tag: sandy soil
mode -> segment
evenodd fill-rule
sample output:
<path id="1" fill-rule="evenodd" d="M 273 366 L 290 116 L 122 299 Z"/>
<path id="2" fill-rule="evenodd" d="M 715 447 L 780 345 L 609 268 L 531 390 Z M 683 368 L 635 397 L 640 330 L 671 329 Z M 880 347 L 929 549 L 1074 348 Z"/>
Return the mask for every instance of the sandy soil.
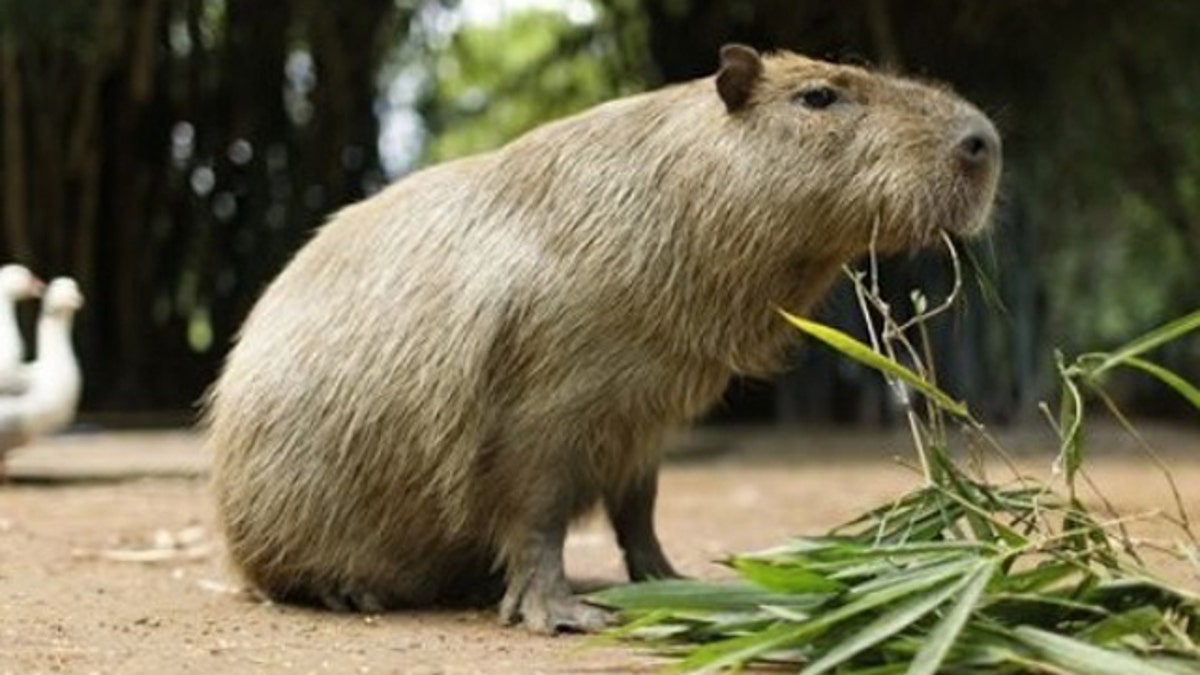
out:
<path id="1" fill-rule="evenodd" d="M 490 611 L 429 611 L 378 616 L 341 615 L 253 602 L 231 592 L 233 582 L 224 571 L 204 475 L 208 461 L 195 437 L 187 433 L 85 434 L 53 439 L 12 457 L 9 484 L 0 485 L 0 673 L 68 672 L 73 673 L 469 673 L 655 672 L 662 664 L 625 648 L 596 646 L 578 637 L 545 638 L 499 627 Z M 903 438 L 894 434 L 797 432 L 702 434 L 680 440 L 684 451 L 664 469 L 658 518 L 664 544 L 685 574 L 719 576 L 723 570 L 710 562 L 730 552 L 767 547 L 794 533 L 816 533 L 914 484 L 913 475 L 889 459 L 889 452 L 905 453 Z M 1092 473 L 1122 509 L 1132 512 L 1171 505 L 1165 482 L 1144 458 L 1128 452 L 1128 442 L 1102 433 Z M 613 539 L 601 522 L 581 523 L 568 542 L 568 569 L 573 578 L 609 584 L 623 578 Z M 1151 429 L 1150 437 L 1165 453 L 1193 513 L 1200 512 L 1200 433 L 1195 429 Z M 1030 454 L 1041 436 L 1017 434 L 1011 439 L 1031 471 L 1047 468 L 1047 456 Z"/>

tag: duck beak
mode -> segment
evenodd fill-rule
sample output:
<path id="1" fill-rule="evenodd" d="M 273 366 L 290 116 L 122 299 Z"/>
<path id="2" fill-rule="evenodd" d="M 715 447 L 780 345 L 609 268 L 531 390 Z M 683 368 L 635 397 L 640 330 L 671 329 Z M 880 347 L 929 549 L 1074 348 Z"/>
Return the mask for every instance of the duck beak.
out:
<path id="1" fill-rule="evenodd" d="M 43 280 L 36 277 L 32 279 L 30 286 L 30 292 L 32 297 L 39 298 L 43 295 L 47 285 Z"/>

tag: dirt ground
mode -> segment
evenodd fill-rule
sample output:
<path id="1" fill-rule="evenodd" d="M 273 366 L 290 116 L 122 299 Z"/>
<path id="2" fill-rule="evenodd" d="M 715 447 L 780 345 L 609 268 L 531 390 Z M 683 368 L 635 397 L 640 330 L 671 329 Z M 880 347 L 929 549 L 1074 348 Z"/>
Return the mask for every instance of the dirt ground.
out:
<path id="1" fill-rule="evenodd" d="M 608 673 L 657 671 L 663 663 L 620 646 L 599 646 L 576 636 L 545 638 L 499 627 L 490 611 L 422 611 L 371 616 L 334 614 L 254 602 L 238 595 L 224 568 L 205 477 L 207 461 L 198 438 L 190 433 L 89 433 L 50 439 L 10 457 L 8 483 L 0 486 L 0 673 L 471 673 Z M 789 433 L 705 433 L 683 438 L 663 473 L 658 521 L 665 546 L 684 573 L 701 577 L 720 576 L 723 569 L 711 562 L 728 553 L 772 546 L 793 533 L 816 533 L 915 484 L 913 473 L 898 466 L 891 455 L 909 456 L 901 434 L 797 431 Z M 1093 436 L 1092 474 L 1124 512 L 1171 507 L 1166 481 L 1127 441 L 1109 429 Z M 583 522 L 568 540 L 568 573 L 588 583 L 613 583 L 623 578 L 617 550 L 603 522 Z M 1200 429 L 1151 427 L 1147 436 L 1164 454 L 1193 514 L 1200 514 Z M 1008 440 L 1031 472 L 1045 472 L 1051 459 L 1034 448 L 1051 444 L 1043 434 L 1015 433 Z"/>

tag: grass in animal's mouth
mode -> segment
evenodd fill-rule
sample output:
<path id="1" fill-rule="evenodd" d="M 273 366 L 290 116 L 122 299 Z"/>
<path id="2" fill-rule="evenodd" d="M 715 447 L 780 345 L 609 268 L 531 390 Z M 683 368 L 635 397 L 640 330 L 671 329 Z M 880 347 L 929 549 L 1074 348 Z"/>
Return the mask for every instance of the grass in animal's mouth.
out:
<path id="1" fill-rule="evenodd" d="M 1071 673 L 1103 675 L 1200 675 L 1200 592 L 1159 578 L 1143 558 L 1149 548 L 1181 559 L 1200 576 L 1200 548 L 1172 475 L 1104 390 L 1104 376 L 1116 368 L 1133 368 L 1157 378 L 1200 409 L 1200 388 L 1143 357 L 1146 352 L 1200 328 L 1200 309 L 1113 351 L 1056 360 L 1062 393 L 1056 409 L 1042 408 L 1059 441 L 1052 479 L 1043 482 L 1020 475 L 1002 447 L 965 405 L 938 387 L 925 330 L 928 319 L 949 307 L 958 290 L 935 308 L 914 294 L 916 318 L 899 322 L 881 299 L 872 274 L 850 273 L 871 337 L 867 345 L 835 329 L 784 313 L 784 318 L 805 334 L 884 374 L 905 407 L 923 483 L 894 501 L 875 508 L 821 536 L 798 538 L 769 550 L 737 555 L 724 562 L 740 576 L 736 581 L 671 580 L 617 587 L 593 595 L 594 602 L 617 609 L 624 622 L 607 636 L 642 643 L 678 660 L 679 669 L 706 672 L 770 664 L 810 675 L 829 672 L 868 675 Z M 1105 407 L 1164 472 L 1175 504 L 1167 514 L 1119 516 L 1088 478 L 1084 466 L 1086 412 L 1091 403 Z M 1129 533 L 1132 521 L 1164 518 L 1179 535 L 1166 545 L 1138 540 Z M 1012 465 L 1012 480 L 999 485 L 967 467 L 981 465 L 984 456 Z M 968 461 L 953 456 L 953 439 L 968 439 Z M 1086 491 L 1101 508 L 1089 508 L 1081 494 Z"/>

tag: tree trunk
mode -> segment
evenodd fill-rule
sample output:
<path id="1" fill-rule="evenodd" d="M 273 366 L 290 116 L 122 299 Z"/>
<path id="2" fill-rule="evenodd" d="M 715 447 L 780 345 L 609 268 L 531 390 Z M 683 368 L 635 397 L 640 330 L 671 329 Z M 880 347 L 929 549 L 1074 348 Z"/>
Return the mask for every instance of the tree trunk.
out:
<path id="1" fill-rule="evenodd" d="M 10 33 L 4 36 L 4 43 L 0 50 L 0 57 L 3 61 L 4 157 L 4 232 L 7 238 L 8 254 L 12 259 L 30 261 L 33 253 L 27 229 L 27 209 L 26 160 L 22 76 L 15 36 Z"/>

